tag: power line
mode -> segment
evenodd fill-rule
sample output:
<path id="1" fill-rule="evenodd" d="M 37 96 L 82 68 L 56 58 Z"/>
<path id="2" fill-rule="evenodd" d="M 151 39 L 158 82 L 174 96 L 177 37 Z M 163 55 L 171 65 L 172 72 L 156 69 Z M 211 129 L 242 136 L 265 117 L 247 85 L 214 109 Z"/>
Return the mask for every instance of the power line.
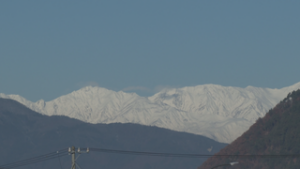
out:
<path id="1" fill-rule="evenodd" d="M 0 168 L 7 169 L 18 167 L 31 164 L 40 162 L 56 158 L 61 157 L 67 155 L 68 155 L 67 149 L 64 149 L 54 152 L 42 155 L 27 159 L 11 163 L 5 164 L 0 166 Z"/>
<path id="2" fill-rule="evenodd" d="M 37 163 L 48 160 L 60 157 L 67 155 L 69 154 L 67 152 L 66 154 L 58 155 L 53 156 L 55 155 L 53 155 L 46 158 L 39 159 L 35 160 L 28 161 L 20 163 L 21 162 L 17 163 L 13 163 L 9 165 L 6 165 L 0 168 L 8 169 L 18 167 L 27 165 L 35 163 Z"/>
<path id="3" fill-rule="evenodd" d="M 44 161 L 50 160 L 56 158 L 57 158 L 68 155 L 67 152 L 66 154 L 55 156 L 54 156 L 50 158 L 44 159 L 37 161 L 30 162 L 16 165 L 8 167 L 5 167 L 5 169 L 7 169 L 19 167 L 31 164 L 36 163 L 38 163 Z"/>
<path id="4" fill-rule="evenodd" d="M 60 164 L 61 169 L 62 169 L 62 165 L 61 162 L 60 157 L 58 157 Z"/>
<path id="5" fill-rule="evenodd" d="M 300 157 L 300 154 L 293 154 L 275 155 L 243 155 L 221 154 L 214 155 L 208 154 L 186 154 L 168 153 L 149 152 L 132 151 L 118 150 L 110 149 L 94 148 L 90 148 L 90 151 L 100 152 L 109 153 L 123 154 L 134 155 L 154 156 L 172 157 L 189 158 L 199 158 L 218 157 L 235 157 L 252 158 L 256 157 L 263 158 L 274 158 L 293 157 Z"/>
<path id="6" fill-rule="evenodd" d="M 136 155 L 153 156 L 157 156 L 172 157 L 176 157 L 193 158 L 206 158 L 212 156 L 210 155 L 191 154 L 184 154 L 166 153 L 148 152 L 129 151 L 119 150 L 108 149 L 94 148 L 90 148 L 90 151 L 100 152 L 109 153 L 123 154 L 132 155 Z"/>
<path id="7" fill-rule="evenodd" d="M 246 158 L 279 158 L 296 157 L 300 157 L 300 154 L 292 154 L 270 155 L 253 155 L 249 154 L 247 155 L 219 154 L 215 155 L 207 154 L 188 154 L 170 153 L 152 152 L 140 151 L 136 151 L 118 150 L 114 149 L 92 148 L 88 149 L 87 147 L 86 152 L 90 151 L 104 153 L 113 153 L 117 154 L 134 155 L 153 156 L 168 157 L 189 158 L 199 158 L 220 157 L 236 157 L 241 158 L 239 157 Z M 74 147 L 74 152 L 66 149 L 64 149 L 54 152 L 38 156 L 23 160 L 15 162 L 2 165 L 0 165 L 0 169 L 9 169 L 27 165 L 44 161 L 56 158 L 61 158 L 59 157 L 65 156 L 71 153 L 75 153 L 75 149 Z M 78 148 L 78 153 L 83 153 L 85 152 L 81 152 Z M 61 161 L 60 161 L 60 165 L 61 165 Z"/>

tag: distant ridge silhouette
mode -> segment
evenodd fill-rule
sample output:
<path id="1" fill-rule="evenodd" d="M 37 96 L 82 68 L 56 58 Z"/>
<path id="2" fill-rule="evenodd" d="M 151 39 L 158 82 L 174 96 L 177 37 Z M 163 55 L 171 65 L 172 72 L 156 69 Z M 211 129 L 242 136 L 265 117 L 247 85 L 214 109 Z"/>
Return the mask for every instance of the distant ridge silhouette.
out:
<path id="1" fill-rule="evenodd" d="M 109 124 L 92 124 L 83 122 L 78 120 L 63 116 L 50 116 L 42 115 L 33 111 L 21 104 L 13 100 L 5 99 L 0 99 L 0 166 L 8 163 L 30 158 L 69 147 L 73 145 L 77 147 L 94 147 L 112 149 L 155 152 L 178 153 L 184 153 L 207 154 L 207 149 L 211 146 L 215 147 L 212 153 L 215 153 L 226 145 L 205 137 L 186 133 L 173 131 L 156 127 L 145 126 L 136 124 L 123 124 L 119 123 Z M 138 169 L 142 168 L 155 169 L 171 168 L 178 169 L 183 168 L 194 169 L 206 159 L 192 159 L 161 157 L 153 157 L 130 155 L 103 153 L 95 153 L 91 152 L 88 154 L 81 155 L 78 161 L 82 169 L 94 169 L 98 168 L 113 169 L 119 168 L 130 169 Z M 47 169 L 60 168 L 60 162 L 57 158 L 52 160 L 22 167 L 19 169 L 25 169 L 40 168 Z M 62 168 L 71 168 L 71 156 L 61 157 Z"/>

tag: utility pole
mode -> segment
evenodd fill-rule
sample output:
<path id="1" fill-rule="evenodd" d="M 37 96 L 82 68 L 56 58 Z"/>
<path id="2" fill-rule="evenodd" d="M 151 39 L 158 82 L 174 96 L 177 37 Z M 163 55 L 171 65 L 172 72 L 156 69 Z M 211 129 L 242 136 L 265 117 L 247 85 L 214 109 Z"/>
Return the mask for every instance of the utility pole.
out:
<path id="1" fill-rule="evenodd" d="M 86 149 L 86 151 L 80 151 L 80 149 L 79 147 L 77 152 L 76 153 L 75 148 L 73 145 L 70 149 L 70 146 L 68 151 L 70 155 L 71 153 L 72 157 L 72 165 L 71 169 L 76 169 L 76 166 L 80 169 L 81 169 L 78 164 L 76 164 L 76 161 L 80 155 L 81 154 L 83 153 L 87 153 L 89 152 L 89 148 Z M 79 155 L 78 155 L 76 159 L 76 155 L 74 154 L 78 153 Z"/>
<path id="2" fill-rule="evenodd" d="M 72 168 L 70 169 L 76 169 L 75 156 L 75 148 L 73 145 L 71 148 L 71 152 L 70 153 L 72 156 Z"/>

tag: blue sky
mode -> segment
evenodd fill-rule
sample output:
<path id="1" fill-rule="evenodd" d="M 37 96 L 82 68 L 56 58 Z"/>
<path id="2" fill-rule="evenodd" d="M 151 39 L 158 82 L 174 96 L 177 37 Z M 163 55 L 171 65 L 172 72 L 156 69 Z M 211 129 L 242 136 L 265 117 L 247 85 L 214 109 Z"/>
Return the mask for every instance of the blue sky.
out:
<path id="1" fill-rule="evenodd" d="M 300 1 L 155 1 L 81 1 L 77 0 L 69 1 L 39 1 L 30 0 L 26 1 L 0 1 L 0 93 L 11 94 L 18 94 L 32 101 L 43 99 L 47 101 L 81 88 L 87 85 L 95 85 L 116 91 L 136 92 L 141 95 L 146 96 L 150 95 L 164 87 L 178 87 L 208 84 L 243 87 L 250 86 L 276 88 L 288 86 L 300 81 L 299 77 L 300 53 Z"/>

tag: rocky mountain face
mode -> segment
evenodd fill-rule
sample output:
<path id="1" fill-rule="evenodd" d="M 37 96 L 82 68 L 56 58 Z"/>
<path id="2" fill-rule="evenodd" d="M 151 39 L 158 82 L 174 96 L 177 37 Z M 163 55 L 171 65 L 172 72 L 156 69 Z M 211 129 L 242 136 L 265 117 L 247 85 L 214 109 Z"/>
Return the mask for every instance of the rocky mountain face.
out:
<path id="1" fill-rule="evenodd" d="M 137 124 L 123 124 L 119 123 L 105 124 L 93 124 L 84 122 L 64 116 L 48 116 L 35 112 L 21 104 L 13 100 L 7 99 L 0 99 L 0 168 L 11 168 L 9 167 L 1 167 L 5 164 L 31 158 L 73 146 L 84 148 L 89 147 L 91 151 L 87 154 L 82 154 L 77 161 L 81 168 L 88 168 L 92 169 L 101 168 L 111 169 L 120 168 L 128 169 L 153 168 L 159 169 L 168 168 L 180 169 L 181 168 L 194 169 L 206 160 L 204 159 L 194 158 L 162 157 L 146 156 L 103 153 L 92 151 L 92 148 L 112 149 L 132 151 L 190 154 L 214 154 L 227 145 L 202 136 L 159 128 L 154 126 L 145 126 Z M 22 169 L 39 168 L 49 169 L 52 168 L 71 168 L 71 155 L 66 155 L 59 159 L 57 158 L 51 160 L 24 166 L 18 168 Z"/>
<path id="2" fill-rule="evenodd" d="M 166 89 L 148 98 L 139 96 L 134 93 L 117 92 L 98 87 L 86 87 L 48 102 L 41 100 L 34 103 L 27 100 L 17 95 L 10 95 L 0 94 L 0 97 L 13 99 L 23 104 L 29 108 L 35 111 L 48 116 L 57 115 L 61 115 L 66 116 L 90 123 L 102 123 L 106 124 L 119 122 L 120 123 L 132 123 L 165 128 L 177 131 L 182 131 L 208 137 L 220 142 L 229 143 L 238 137 L 250 127 L 259 117 L 263 117 L 268 110 L 273 107 L 290 92 L 300 88 L 300 82 L 291 86 L 280 89 L 258 88 L 249 86 L 245 88 L 231 87 L 227 87 L 209 84 L 190 87 Z"/>
<path id="3" fill-rule="evenodd" d="M 299 156 L 300 152 L 300 148 L 299 144 L 300 140 L 300 129 L 299 125 L 300 117 L 300 89 L 291 93 L 271 110 L 262 118 L 260 118 L 243 135 L 227 146 L 208 160 L 200 167 L 197 169 L 206 169 L 218 165 L 236 161 L 240 163 L 229 168 L 236 169 L 260 168 L 269 169 L 278 169 L 285 168 L 294 169 L 299 168 L 300 162 Z M 228 156 L 220 157 L 220 155 L 237 155 L 235 156 Z M 272 155 L 270 156 L 263 156 L 265 155 Z M 255 155 L 250 157 L 249 155 Z"/>

